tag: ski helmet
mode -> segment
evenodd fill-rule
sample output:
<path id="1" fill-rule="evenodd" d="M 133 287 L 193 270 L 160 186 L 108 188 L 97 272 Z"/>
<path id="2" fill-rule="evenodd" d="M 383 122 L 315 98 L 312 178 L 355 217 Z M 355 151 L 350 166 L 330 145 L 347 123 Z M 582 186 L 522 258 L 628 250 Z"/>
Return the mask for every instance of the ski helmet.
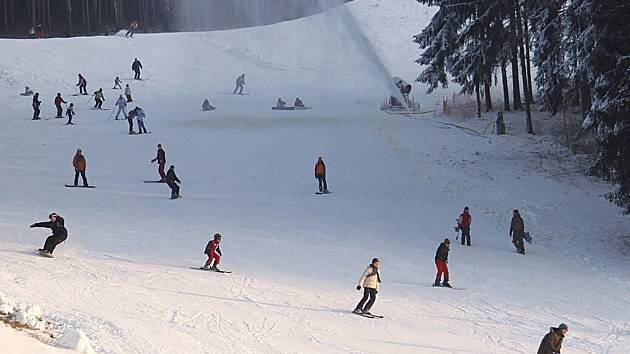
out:
<path id="1" fill-rule="evenodd" d="M 217 232 L 214 236 L 214 240 L 220 240 L 222 237 L 222 235 L 218 233 Z"/>

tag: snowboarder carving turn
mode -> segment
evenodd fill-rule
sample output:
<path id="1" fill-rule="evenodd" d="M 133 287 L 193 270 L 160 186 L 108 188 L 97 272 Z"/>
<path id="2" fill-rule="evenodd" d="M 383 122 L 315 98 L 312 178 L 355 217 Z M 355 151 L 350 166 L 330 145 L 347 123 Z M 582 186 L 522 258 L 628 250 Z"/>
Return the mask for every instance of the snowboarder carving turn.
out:
<path id="1" fill-rule="evenodd" d="M 319 193 L 330 193 L 327 187 L 326 176 L 326 166 L 324 162 L 322 157 L 318 157 L 318 159 L 315 166 L 315 179 L 318 180 L 319 188 Z"/>
<path id="2" fill-rule="evenodd" d="M 517 252 L 524 255 L 525 254 L 524 245 L 524 228 L 525 230 L 524 222 L 518 210 L 516 208 L 513 212 L 513 216 L 511 222 L 510 230 L 510 234 L 513 243 L 516 248 Z"/>
<path id="3" fill-rule="evenodd" d="M 234 94 L 243 94 L 243 89 L 246 84 L 245 81 L 245 75 L 243 72 L 243 74 L 239 76 L 236 80 L 236 87 L 233 93 Z"/>
<path id="4" fill-rule="evenodd" d="M 568 326 L 562 322 L 557 328 L 550 328 L 550 332 L 546 334 L 542 340 L 538 350 L 536 354 L 557 354 L 561 353 L 561 349 L 563 341 L 568 331 Z"/>
<path id="5" fill-rule="evenodd" d="M 141 63 L 136 57 L 132 65 L 132 69 L 134 72 L 134 80 L 141 80 L 140 73 L 141 75 L 141 69 L 143 68 Z"/>
<path id="6" fill-rule="evenodd" d="M 379 258 L 373 258 L 371 262 L 362 274 L 357 285 L 356 289 L 360 291 L 363 286 L 364 293 L 362 298 L 354 309 L 353 313 L 371 317 L 376 317 L 369 312 L 376 300 L 376 296 L 380 288 L 381 279 L 380 274 L 380 262 Z"/>
<path id="7" fill-rule="evenodd" d="M 64 219 L 56 213 L 50 213 L 48 222 L 41 222 L 30 225 L 30 228 L 50 228 L 52 231 L 52 235 L 47 238 L 44 245 L 42 249 L 38 249 L 39 252 L 44 255 L 52 256 L 53 252 L 57 245 L 66 240 L 68 235 L 67 230 L 64 225 Z"/>
<path id="8" fill-rule="evenodd" d="M 222 234 L 216 233 L 213 238 L 213 240 L 209 241 L 205 249 L 204 253 L 209 257 L 202 268 L 205 270 L 211 270 L 221 272 L 221 271 L 218 267 L 222 254 L 221 250 L 219 246 L 222 238 Z"/>
<path id="9" fill-rule="evenodd" d="M 433 286 L 439 287 L 440 286 L 451 288 L 449 281 L 448 258 L 448 254 L 450 246 L 450 241 L 447 237 L 439 246 L 436 252 L 435 258 L 435 262 L 437 270 L 436 278 Z M 444 280 L 441 284 L 442 275 L 444 275 Z"/>

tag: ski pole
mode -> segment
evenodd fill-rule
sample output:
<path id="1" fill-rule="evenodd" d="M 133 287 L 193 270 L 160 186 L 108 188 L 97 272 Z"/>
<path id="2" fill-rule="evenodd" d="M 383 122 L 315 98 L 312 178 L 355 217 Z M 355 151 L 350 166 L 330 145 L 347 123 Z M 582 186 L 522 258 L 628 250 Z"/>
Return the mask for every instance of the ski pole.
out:
<path id="1" fill-rule="evenodd" d="M 108 120 L 111 120 L 112 115 L 113 117 L 114 110 L 116 106 L 115 105 L 112 109 L 112 110 L 108 118 Z"/>

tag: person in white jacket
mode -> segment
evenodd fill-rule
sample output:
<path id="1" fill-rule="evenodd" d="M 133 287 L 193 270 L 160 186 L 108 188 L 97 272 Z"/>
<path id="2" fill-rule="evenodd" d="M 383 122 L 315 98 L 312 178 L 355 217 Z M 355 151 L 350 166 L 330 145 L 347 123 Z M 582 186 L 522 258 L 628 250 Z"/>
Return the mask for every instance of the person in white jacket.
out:
<path id="1" fill-rule="evenodd" d="M 133 102 L 131 90 L 129 86 L 129 84 L 126 84 L 125 90 L 124 92 L 127 98 L 127 102 Z"/>
<path id="2" fill-rule="evenodd" d="M 357 314 L 367 315 L 371 316 L 370 310 L 376 299 L 376 295 L 380 287 L 381 280 L 380 273 L 380 260 L 377 258 L 373 258 L 371 263 L 362 274 L 357 286 L 357 290 L 361 290 L 362 286 L 365 293 L 353 312 Z"/>
<path id="3" fill-rule="evenodd" d="M 117 107 L 118 105 L 118 110 L 116 116 L 115 115 L 115 120 L 118 120 L 121 112 L 123 113 L 125 119 L 127 118 L 127 114 L 126 110 L 127 102 L 124 98 L 123 95 L 120 95 L 115 104 Z"/>
<path id="4" fill-rule="evenodd" d="M 144 132 L 145 134 L 148 133 L 146 128 L 144 124 L 145 113 L 144 110 L 139 107 L 137 107 L 133 110 L 136 112 L 135 115 L 138 125 L 139 130 L 138 134 L 142 134 Z"/>

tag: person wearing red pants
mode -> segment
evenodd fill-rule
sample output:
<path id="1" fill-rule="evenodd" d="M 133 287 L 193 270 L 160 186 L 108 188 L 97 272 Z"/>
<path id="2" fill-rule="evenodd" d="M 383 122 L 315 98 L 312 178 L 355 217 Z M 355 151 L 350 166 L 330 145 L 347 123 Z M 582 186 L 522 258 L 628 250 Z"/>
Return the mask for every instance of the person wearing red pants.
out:
<path id="1" fill-rule="evenodd" d="M 203 267 L 204 269 L 209 270 L 220 271 L 218 267 L 222 253 L 219 246 L 222 236 L 218 233 L 214 235 L 214 238 L 207 245 L 204 253 L 208 256 L 208 259 Z"/>
<path id="2" fill-rule="evenodd" d="M 448 254 L 450 245 L 450 241 L 447 237 L 439 246 L 436 252 L 435 261 L 437 269 L 436 279 L 433 285 L 434 286 L 452 287 L 449 283 L 448 258 Z M 444 281 L 440 284 L 442 277 L 444 274 Z"/>
<path id="3" fill-rule="evenodd" d="M 152 163 L 157 161 L 159 165 L 158 168 L 158 172 L 161 178 L 160 182 L 166 182 L 166 175 L 164 171 L 166 160 L 165 152 L 163 149 L 161 144 L 157 144 L 157 154 L 155 158 L 151 160 L 151 164 Z"/>

